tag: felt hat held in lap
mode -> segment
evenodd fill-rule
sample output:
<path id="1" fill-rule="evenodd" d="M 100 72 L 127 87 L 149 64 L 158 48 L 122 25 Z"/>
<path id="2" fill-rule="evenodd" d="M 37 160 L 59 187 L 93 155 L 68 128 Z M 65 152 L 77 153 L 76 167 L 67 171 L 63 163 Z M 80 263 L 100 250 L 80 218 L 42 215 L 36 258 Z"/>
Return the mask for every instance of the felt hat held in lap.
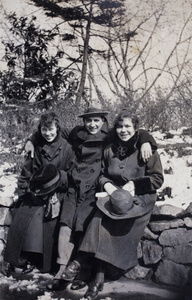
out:
<path id="1" fill-rule="evenodd" d="M 111 196 L 102 197 L 98 198 L 97 203 L 97 207 L 106 215 L 111 218 L 116 220 L 132 218 L 140 216 L 146 213 L 146 206 L 145 202 L 142 201 L 142 197 L 135 196 L 133 197 L 128 191 L 121 189 L 119 189 L 114 191 L 111 195 Z"/>
<path id="2" fill-rule="evenodd" d="M 58 186 L 60 182 L 61 175 L 59 170 L 53 165 L 52 164 L 48 164 L 48 165 L 39 168 L 32 176 L 30 180 L 29 187 L 31 192 L 37 196 L 44 196 L 54 191 Z"/>

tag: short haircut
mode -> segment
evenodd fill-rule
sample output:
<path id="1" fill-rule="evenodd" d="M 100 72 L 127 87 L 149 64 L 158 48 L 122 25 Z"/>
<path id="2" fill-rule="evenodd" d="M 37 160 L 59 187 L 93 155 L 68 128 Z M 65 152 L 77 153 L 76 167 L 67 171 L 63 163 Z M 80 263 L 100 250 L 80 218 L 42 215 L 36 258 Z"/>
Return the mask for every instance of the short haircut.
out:
<path id="1" fill-rule="evenodd" d="M 116 129 L 120 122 L 121 122 L 126 118 L 132 119 L 131 120 L 133 124 L 134 129 L 137 130 L 138 130 L 139 126 L 139 120 L 137 116 L 133 113 L 125 109 L 121 111 L 116 118 L 114 122 L 114 129 Z"/>
<path id="2" fill-rule="evenodd" d="M 42 126 L 49 127 L 54 121 L 56 126 L 58 128 L 60 128 L 59 120 L 57 115 L 53 112 L 50 112 L 46 113 L 42 115 L 41 116 L 38 128 L 41 129 Z"/>

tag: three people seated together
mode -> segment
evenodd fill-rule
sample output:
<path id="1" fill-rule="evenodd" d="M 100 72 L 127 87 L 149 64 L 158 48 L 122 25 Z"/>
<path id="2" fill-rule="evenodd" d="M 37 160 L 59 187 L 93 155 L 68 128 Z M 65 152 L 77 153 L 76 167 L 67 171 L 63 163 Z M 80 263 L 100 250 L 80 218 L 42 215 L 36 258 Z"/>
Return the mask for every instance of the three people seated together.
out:
<path id="1" fill-rule="evenodd" d="M 144 230 L 150 219 L 156 199 L 156 190 L 160 188 L 163 182 L 163 174 L 161 162 L 158 154 L 156 142 L 148 132 L 139 128 L 139 121 L 137 116 L 125 109 L 120 112 L 114 122 L 113 128 L 109 130 L 107 118 L 108 112 L 94 107 L 89 107 L 84 113 L 79 116 L 83 121 L 83 125 L 76 126 L 73 130 L 61 128 L 57 117 L 52 111 L 41 116 L 37 132 L 33 134 L 26 146 L 26 150 L 33 152 L 28 154 L 27 158 L 18 180 L 19 199 L 15 209 L 15 214 L 10 228 L 4 257 L 5 261 L 13 266 L 22 267 L 23 273 L 30 272 L 35 266 L 42 272 L 56 273 L 53 279 L 46 287 L 50 290 L 58 289 L 64 283 L 71 283 L 71 290 L 79 289 L 88 285 L 84 298 L 91 300 L 96 298 L 103 288 L 105 276 L 112 275 L 121 276 L 130 269 L 137 265 L 137 247 Z"/>

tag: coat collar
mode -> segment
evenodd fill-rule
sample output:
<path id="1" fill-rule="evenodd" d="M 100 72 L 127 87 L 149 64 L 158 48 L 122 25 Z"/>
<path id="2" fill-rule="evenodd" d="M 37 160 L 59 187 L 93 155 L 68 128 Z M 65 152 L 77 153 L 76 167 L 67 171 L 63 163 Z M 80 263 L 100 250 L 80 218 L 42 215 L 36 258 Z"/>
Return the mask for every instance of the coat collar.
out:
<path id="1" fill-rule="evenodd" d="M 77 133 L 77 137 L 83 141 L 81 142 L 90 141 L 103 141 L 108 131 L 108 124 L 104 123 L 101 129 L 98 133 L 93 135 L 88 132 L 83 125 L 82 127 L 81 127 Z"/>
<path id="2" fill-rule="evenodd" d="M 47 156 L 51 158 L 54 157 L 57 151 L 61 146 L 61 133 L 60 130 L 57 136 L 53 142 L 49 143 L 43 138 L 42 139 L 42 149 L 47 155 Z"/>
<path id="3" fill-rule="evenodd" d="M 129 141 L 125 142 L 120 141 L 119 138 L 116 137 L 114 140 L 115 141 L 112 145 L 112 150 L 115 156 L 116 157 L 120 159 L 120 160 L 124 159 L 132 154 L 136 151 L 137 147 L 138 137 L 139 137 L 138 130 L 135 134 Z"/>

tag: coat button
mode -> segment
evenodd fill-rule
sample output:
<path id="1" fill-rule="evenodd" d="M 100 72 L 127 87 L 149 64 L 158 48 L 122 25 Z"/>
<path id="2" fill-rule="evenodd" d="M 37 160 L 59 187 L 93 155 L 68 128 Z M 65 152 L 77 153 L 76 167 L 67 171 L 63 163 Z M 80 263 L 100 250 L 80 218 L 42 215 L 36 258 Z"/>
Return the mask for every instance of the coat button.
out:
<path id="1" fill-rule="evenodd" d="M 96 171 L 93 169 L 91 169 L 90 172 L 93 173 Z"/>
<path id="2" fill-rule="evenodd" d="M 77 172 L 80 173 L 82 171 L 79 169 L 77 169 Z"/>
<path id="3" fill-rule="evenodd" d="M 86 189 L 89 189 L 91 187 L 88 185 L 86 185 Z"/>
<path id="4" fill-rule="evenodd" d="M 119 165 L 119 168 L 122 169 L 125 167 L 123 165 Z"/>

